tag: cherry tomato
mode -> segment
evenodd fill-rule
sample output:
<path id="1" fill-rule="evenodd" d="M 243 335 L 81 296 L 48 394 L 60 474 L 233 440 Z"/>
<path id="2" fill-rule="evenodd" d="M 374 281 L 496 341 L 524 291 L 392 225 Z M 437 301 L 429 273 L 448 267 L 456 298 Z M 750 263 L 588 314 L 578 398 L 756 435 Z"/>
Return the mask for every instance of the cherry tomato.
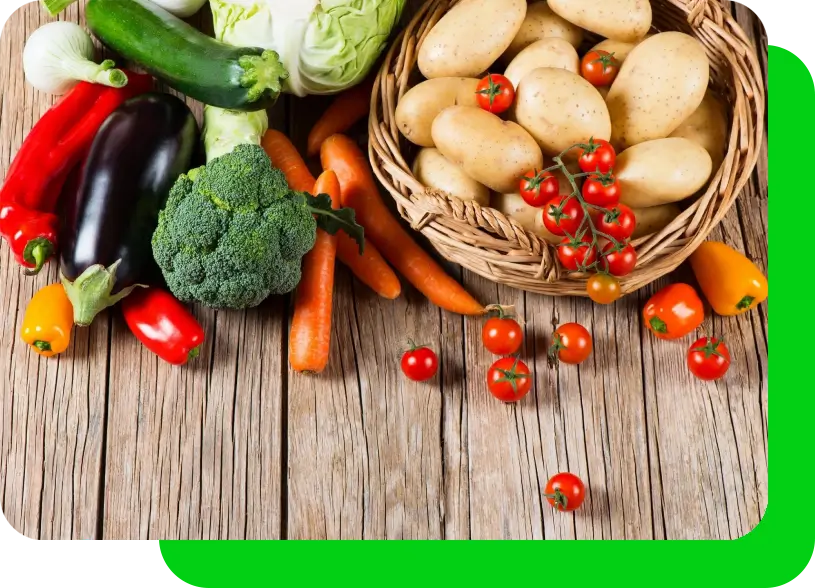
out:
<path id="1" fill-rule="evenodd" d="M 568 323 L 558 327 L 553 336 L 553 343 L 549 350 L 549 361 L 551 365 L 555 365 L 560 362 L 572 365 L 576 365 L 581 363 L 587 359 L 591 354 L 593 345 L 591 335 L 583 326 L 576 323 Z"/>
<path id="2" fill-rule="evenodd" d="M 421 382 L 426 381 L 434 377 L 438 369 L 438 359 L 436 353 L 426 346 L 417 346 L 411 342 L 411 347 L 403 356 L 401 360 L 401 368 L 404 374 L 410 379 L 414 381 Z"/>
<path id="3" fill-rule="evenodd" d="M 704 308 L 701 300 L 693 287 L 681 283 L 667 286 L 655 294 L 646 304 L 643 310 L 643 318 L 647 326 L 657 338 L 669 340 L 682 338 L 695 330 L 702 324 L 704 317 Z"/>
<path id="4" fill-rule="evenodd" d="M 581 75 L 594 86 L 599 87 L 610 86 L 618 75 L 620 67 L 620 63 L 614 56 L 614 54 L 603 50 L 591 51 L 584 56 L 581 62 Z"/>
<path id="5" fill-rule="evenodd" d="M 584 200 L 588 203 L 597 206 L 608 208 L 618 205 L 621 196 L 619 182 L 611 173 L 606 174 L 594 174 L 588 177 L 583 186 L 582 192 Z"/>
<path id="6" fill-rule="evenodd" d="M 585 496 L 585 487 L 583 483 L 576 475 L 569 473 L 559 473 L 550 479 L 546 485 L 544 495 L 550 504 L 555 510 L 563 512 L 569 512 L 578 509 L 583 503 Z"/>
<path id="7" fill-rule="evenodd" d="M 605 174 L 611 172 L 616 162 L 616 153 L 612 145 L 607 140 L 591 138 L 588 143 L 586 150 L 580 149 L 578 152 L 578 160 L 579 166 L 583 172 L 587 173 L 598 172 Z"/>
<path id="8" fill-rule="evenodd" d="M 575 235 L 583 223 L 585 216 L 585 212 L 578 199 L 573 196 L 559 196 L 547 202 L 542 212 L 543 223 L 547 230 L 556 236 Z"/>
<path id="9" fill-rule="evenodd" d="M 592 234 L 587 232 L 582 238 L 564 238 L 559 245 L 557 251 L 559 260 L 564 268 L 569 271 L 577 271 L 592 265 L 597 259 L 597 249 L 593 243 Z"/>
<path id="10" fill-rule="evenodd" d="M 494 397 L 506 403 L 517 402 L 530 392 L 532 385 L 532 379 L 528 366 L 517 358 L 505 357 L 498 360 L 488 369 L 487 379 L 488 389 Z"/>
<path id="11" fill-rule="evenodd" d="M 636 218 L 632 209 L 623 204 L 618 204 L 609 210 L 594 215 L 594 225 L 596 230 L 610 236 L 616 240 L 621 242 L 631 238 L 636 228 Z"/>
<path id="12" fill-rule="evenodd" d="M 495 74 L 488 74 L 478 85 L 476 91 L 478 104 L 482 109 L 495 114 L 499 114 L 504 112 L 509 109 L 515 98 L 515 90 L 511 81 L 503 75 Z"/>
<path id="13" fill-rule="evenodd" d="M 523 331 L 519 323 L 512 318 L 501 316 L 489 318 L 482 327 L 482 341 L 486 349 L 496 355 L 513 355 L 517 353 L 523 344 Z"/>
<path id="14" fill-rule="evenodd" d="M 621 249 L 614 244 L 610 242 L 603 248 L 600 266 L 613 276 L 620 277 L 626 276 L 633 272 L 637 261 L 637 253 L 633 246 L 629 243 L 623 244 Z"/>
<path id="15" fill-rule="evenodd" d="M 524 175 L 521 181 L 520 188 L 520 193 L 525 202 L 531 206 L 536 207 L 542 207 L 559 193 L 559 183 L 556 177 L 550 172 L 533 170 Z"/>
<path id="16" fill-rule="evenodd" d="M 589 279 L 587 283 L 587 292 L 590 299 L 596 303 L 601 304 L 611 304 L 621 298 L 622 294 L 619 281 L 614 277 L 607 274 L 594 274 Z"/>
<path id="17" fill-rule="evenodd" d="M 698 379 L 710 381 L 721 379 L 726 373 L 731 365 L 731 357 L 727 348 L 720 339 L 704 337 L 695 342 L 688 351 L 687 362 L 690 370 Z"/>

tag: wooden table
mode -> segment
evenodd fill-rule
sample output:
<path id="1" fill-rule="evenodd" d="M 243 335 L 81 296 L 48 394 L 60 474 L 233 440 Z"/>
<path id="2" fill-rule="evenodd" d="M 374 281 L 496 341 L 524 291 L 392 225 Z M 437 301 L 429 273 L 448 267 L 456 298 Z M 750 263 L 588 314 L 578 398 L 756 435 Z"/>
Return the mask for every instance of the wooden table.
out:
<path id="1" fill-rule="evenodd" d="M 581 300 L 548 298 L 501 287 L 457 268 L 450 269 L 481 300 L 515 305 L 526 319 L 525 357 L 534 368 L 535 390 L 516 407 L 497 403 L 485 391 L 484 375 L 493 358 L 480 346 L 480 322 L 441 312 L 408 287 L 398 302 L 383 301 L 339 269 L 331 363 L 319 379 L 293 374 L 286 365 L 289 301 L 278 297 L 244 313 L 196 309 L 209 337 L 201 356 L 188 368 L 170 368 L 138 345 L 116 310 L 101 315 L 89 329 L 77 329 L 71 351 L 55 360 L 39 360 L 18 338 L 24 308 L 35 291 L 58 277 L 54 262 L 37 278 L 24 278 L 3 244 L 0 263 L 3 284 L 0 314 L 0 506 L 11 524 L 26 536 L 45 539 L 274 538 L 468 538 L 623 539 L 736 538 L 756 527 L 767 505 L 767 305 L 740 319 L 708 318 L 703 330 L 727 340 L 735 362 L 723 383 L 706 385 L 693 379 L 684 364 L 687 343 L 666 343 L 647 335 L 638 309 L 661 282 L 606 309 Z M 20 59 L 25 38 L 46 19 L 34 3 L 13 15 L 0 41 L 0 166 L 4 171 L 32 125 L 53 102 L 24 83 Z M 767 268 L 767 165 L 765 144 L 759 168 L 735 207 L 711 237 L 725 240 Z M 574 320 L 584 323 L 595 335 L 595 354 L 583 367 L 549 371 L 544 358 L 553 323 Z M 400 375 L 397 356 L 409 336 L 438 349 L 443 365 L 437 380 L 427 385 L 409 383 Z M 576 515 L 554 513 L 541 495 L 548 476 L 567 469 L 579 475 L 590 486 L 585 505 Z M 300 147 L 324 100 L 284 100 L 273 112 L 274 125 L 295 137 Z M 766 68 L 766 38 L 759 22 L 748 9 L 733 3 L 732 10 L 757 45 Z M 76 22 L 80 11 L 74 5 L 65 16 Z M 692 279 L 685 269 L 675 279 Z"/>

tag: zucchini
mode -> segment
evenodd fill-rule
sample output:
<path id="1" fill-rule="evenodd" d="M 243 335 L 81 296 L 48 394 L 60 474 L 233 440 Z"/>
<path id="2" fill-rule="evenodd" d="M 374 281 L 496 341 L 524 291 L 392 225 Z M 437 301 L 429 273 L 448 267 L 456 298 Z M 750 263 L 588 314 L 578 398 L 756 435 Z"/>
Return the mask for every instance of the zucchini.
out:
<path id="1" fill-rule="evenodd" d="M 206 35 L 149 0 L 88 0 L 85 11 L 87 24 L 96 37 L 105 45 L 126 59 L 140 65 L 148 72 L 174 89 L 206 104 L 230 110 L 251 111 L 266 109 L 275 103 L 282 89 L 282 80 L 289 77 L 276 52 L 259 48 L 243 48 L 231 46 Z M 76 0 L 42 0 L 51 14 L 58 13 Z"/>

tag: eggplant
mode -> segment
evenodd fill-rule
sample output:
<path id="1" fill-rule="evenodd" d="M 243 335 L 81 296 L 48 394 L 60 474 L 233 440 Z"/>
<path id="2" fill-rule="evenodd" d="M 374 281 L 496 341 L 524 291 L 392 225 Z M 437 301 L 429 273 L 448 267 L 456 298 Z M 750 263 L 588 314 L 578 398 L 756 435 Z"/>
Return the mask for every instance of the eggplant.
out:
<path id="1" fill-rule="evenodd" d="M 152 255 L 151 238 L 171 188 L 178 177 L 189 170 L 199 139 L 199 130 L 193 114 L 183 101 L 169 94 L 150 93 L 135 97 L 122 104 L 102 125 L 93 142 L 82 172 L 78 190 L 73 194 L 64 195 L 61 231 L 61 279 L 74 309 L 74 320 L 77 325 L 88 326 L 99 312 L 119 301 L 158 272 Z"/>

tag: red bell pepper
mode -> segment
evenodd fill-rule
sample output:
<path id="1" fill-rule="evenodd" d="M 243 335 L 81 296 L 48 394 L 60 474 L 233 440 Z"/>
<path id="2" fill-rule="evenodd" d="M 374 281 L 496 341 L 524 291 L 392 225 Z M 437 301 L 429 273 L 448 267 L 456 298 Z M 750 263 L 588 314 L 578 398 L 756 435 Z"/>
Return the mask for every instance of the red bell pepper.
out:
<path id="1" fill-rule="evenodd" d="M 37 273 L 55 252 L 57 242 L 58 220 L 55 213 L 59 197 L 68 176 L 88 151 L 97 132 L 108 116 L 129 98 L 152 90 L 152 77 L 127 71 L 128 84 L 122 88 L 115 88 L 84 82 L 78 84 L 56 104 L 42 116 L 23 142 L 8 171 L 5 182 L 0 190 L 0 235 L 7 240 L 18 262 L 31 270 L 27 273 Z"/>
<path id="2" fill-rule="evenodd" d="M 174 365 L 182 365 L 198 356 L 205 337 L 203 329 L 190 312 L 182 303 L 164 289 L 152 288 L 138 288 L 121 302 L 122 310 L 126 322 L 132 333 L 141 341 L 144 346 L 165 361 Z"/>

